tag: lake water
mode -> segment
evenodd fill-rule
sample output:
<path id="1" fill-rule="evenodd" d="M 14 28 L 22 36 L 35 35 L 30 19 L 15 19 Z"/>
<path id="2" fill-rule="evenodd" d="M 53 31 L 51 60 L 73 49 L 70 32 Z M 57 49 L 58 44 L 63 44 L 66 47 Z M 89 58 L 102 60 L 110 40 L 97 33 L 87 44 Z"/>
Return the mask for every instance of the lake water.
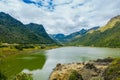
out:
<path id="1" fill-rule="evenodd" d="M 48 80 L 50 74 L 55 67 L 57 63 L 68 63 L 79 62 L 83 62 L 91 60 L 94 60 L 100 58 L 100 59 L 108 57 L 120 57 L 120 48 L 103 48 L 87 47 L 61 47 L 63 48 L 59 48 L 48 50 L 46 50 L 44 54 L 45 54 L 47 58 L 45 63 L 42 69 L 38 69 L 30 71 L 29 70 L 25 68 L 23 71 L 24 72 L 33 73 L 33 76 L 34 80 Z"/>
<path id="2" fill-rule="evenodd" d="M 68 63 L 81 62 L 85 62 L 90 60 L 94 60 L 100 58 L 100 59 L 108 57 L 120 57 L 120 48 L 104 48 L 88 47 L 61 47 L 63 48 L 59 48 L 43 51 L 34 51 L 27 54 L 24 54 L 24 51 L 23 54 L 15 55 L 9 57 L 2 61 L 0 59 L 0 72 L 1 70 L 3 74 L 10 78 L 11 78 L 15 77 L 13 76 L 21 72 L 32 73 L 33 75 L 34 80 L 48 80 L 50 74 L 58 63 Z"/>

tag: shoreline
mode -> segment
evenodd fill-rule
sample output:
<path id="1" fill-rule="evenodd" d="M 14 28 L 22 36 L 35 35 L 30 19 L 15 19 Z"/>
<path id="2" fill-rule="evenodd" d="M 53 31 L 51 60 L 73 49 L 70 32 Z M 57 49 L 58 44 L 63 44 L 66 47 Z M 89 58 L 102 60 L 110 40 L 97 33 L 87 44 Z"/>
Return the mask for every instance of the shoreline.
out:
<path id="1" fill-rule="evenodd" d="M 46 47 L 42 49 L 40 48 L 35 48 L 37 47 L 33 48 L 29 48 L 21 50 L 20 50 L 13 48 L 11 49 L 10 47 L 0 48 L 0 60 L 14 55 L 22 54 L 26 54 L 38 51 L 45 50 L 54 49 L 60 47 L 58 46 L 46 46 Z"/>

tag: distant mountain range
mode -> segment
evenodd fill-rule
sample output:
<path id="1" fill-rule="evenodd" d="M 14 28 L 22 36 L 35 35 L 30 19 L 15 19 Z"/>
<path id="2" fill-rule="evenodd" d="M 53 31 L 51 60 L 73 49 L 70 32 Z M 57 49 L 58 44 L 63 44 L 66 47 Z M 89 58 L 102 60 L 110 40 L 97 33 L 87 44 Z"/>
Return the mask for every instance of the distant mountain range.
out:
<path id="1" fill-rule="evenodd" d="M 19 21 L 15 19 L 11 16 L 10 15 L 3 12 L 0 12 L 0 42 L 7 43 L 21 43 L 36 44 L 54 44 L 56 43 L 53 39 L 52 40 L 46 32 L 43 26 L 43 25 L 36 24 L 32 23 L 25 25 Z"/>
<path id="2" fill-rule="evenodd" d="M 100 27 L 98 26 L 91 28 L 87 30 L 88 29 L 82 29 L 79 31 L 72 33 L 68 35 L 65 35 L 61 33 L 62 34 L 50 34 L 50 37 L 53 39 L 63 43 L 66 42 L 68 42 L 72 40 L 80 37 L 91 31 L 94 31 L 98 29 Z"/>

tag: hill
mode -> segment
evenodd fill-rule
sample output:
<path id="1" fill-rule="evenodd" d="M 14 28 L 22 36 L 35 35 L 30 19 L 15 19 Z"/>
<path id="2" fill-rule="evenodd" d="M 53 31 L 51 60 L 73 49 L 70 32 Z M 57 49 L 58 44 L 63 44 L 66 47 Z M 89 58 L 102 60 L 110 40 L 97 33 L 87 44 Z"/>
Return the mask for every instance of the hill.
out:
<path id="1" fill-rule="evenodd" d="M 52 40 L 45 31 L 45 29 L 44 29 L 42 25 L 42 29 L 40 25 L 41 30 L 40 28 L 37 32 L 30 30 L 32 29 L 27 27 L 30 25 L 27 25 L 27 26 L 22 23 L 11 16 L 10 15 L 3 12 L 0 12 L 0 42 L 5 43 L 20 43 L 35 44 L 51 44 L 56 42 L 52 41 Z"/>
<path id="2" fill-rule="evenodd" d="M 120 47 L 120 16 L 115 16 L 117 17 L 112 18 L 105 26 L 98 29 L 98 30 L 91 33 L 87 33 L 87 34 L 79 38 L 75 39 L 71 41 L 73 43 L 70 45 L 78 45 L 93 46 L 108 47 Z"/>
<path id="3" fill-rule="evenodd" d="M 29 23 L 31 24 L 27 24 L 26 27 L 29 29 L 31 29 L 29 30 L 35 34 L 40 37 L 43 42 L 46 42 L 50 44 L 53 43 L 55 43 L 55 41 L 49 37 L 49 36 L 43 26 L 43 25 L 36 24 L 34 23 Z"/>

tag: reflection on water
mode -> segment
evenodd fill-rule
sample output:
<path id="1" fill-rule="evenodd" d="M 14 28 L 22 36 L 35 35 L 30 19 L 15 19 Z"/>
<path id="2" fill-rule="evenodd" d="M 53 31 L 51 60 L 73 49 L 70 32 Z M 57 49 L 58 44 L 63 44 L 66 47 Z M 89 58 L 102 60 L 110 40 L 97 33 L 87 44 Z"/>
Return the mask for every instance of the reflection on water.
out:
<path id="1" fill-rule="evenodd" d="M 41 69 L 42 69 L 46 59 L 46 57 L 47 56 L 43 55 L 44 54 L 40 52 L 36 54 L 22 54 L 16 55 L 9 57 L 8 58 L 3 60 L 4 61 L 0 61 L 0 70 L 5 76 L 10 77 L 15 75 L 19 73 L 24 69 L 28 69 L 32 71 L 32 70 Z"/>

